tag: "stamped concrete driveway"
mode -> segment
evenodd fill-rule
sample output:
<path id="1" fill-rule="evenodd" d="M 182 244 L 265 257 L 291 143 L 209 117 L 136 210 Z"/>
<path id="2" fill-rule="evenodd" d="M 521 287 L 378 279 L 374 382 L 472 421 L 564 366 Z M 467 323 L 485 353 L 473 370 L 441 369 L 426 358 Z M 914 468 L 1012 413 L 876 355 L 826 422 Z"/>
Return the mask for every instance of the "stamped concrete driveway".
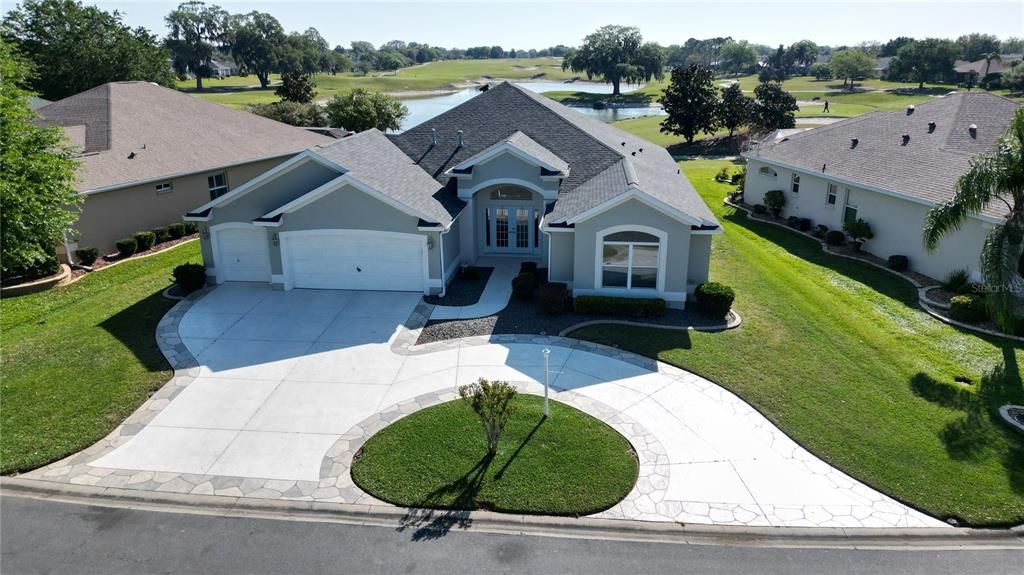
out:
<path id="1" fill-rule="evenodd" d="M 118 485 L 131 487 L 132 473 L 142 471 L 145 480 L 186 478 L 174 488 L 215 494 L 219 483 L 209 478 L 261 478 L 254 496 L 353 502 L 345 493 L 363 493 L 351 484 L 346 467 L 332 464 L 349 440 L 367 432 L 358 426 L 382 411 L 385 422 L 418 407 L 413 398 L 443 393 L 482 377 L 512 381 L 528 392 L 542 393 L 544 345 L 533 343 L 496 343 L 478 339 L 410 350 L 396 349 L 395 337 L 420 301 L 420 295 L 400 292 L 273 291 L 264 286 L 225 284 L 194 303 L 181 319 L 178 334 L 200 364 L 197 376 L 133 437 L 87 463 L 91 481 L 104 486 L 108 473 L 125 475 Z M 641 459 L 640 480 L 626 500 L 600 515 L 613 518 L 751 525 L 856 526 L 900 527 L 944 525 L 850 478 L 801 448 L 738 397 L 689 372 L 606 348 L 562 340 L 550 346 L 554 396 L 606 420 L 634 442 Z M 69 474 L 56 464 L 41 471 L 40 476 Z"/>

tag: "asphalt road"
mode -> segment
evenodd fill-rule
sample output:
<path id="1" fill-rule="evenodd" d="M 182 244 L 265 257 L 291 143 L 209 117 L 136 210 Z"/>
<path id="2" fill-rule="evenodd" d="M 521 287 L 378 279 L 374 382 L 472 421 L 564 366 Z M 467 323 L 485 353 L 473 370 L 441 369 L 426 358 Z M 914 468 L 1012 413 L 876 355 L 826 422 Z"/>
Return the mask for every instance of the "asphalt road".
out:
<path id="1" fill-rule="evenodd" d="M 1022 551 L 899 551 L 772 548 L 605 541 L 521 535 L 506 535 L 454 530 L 442 536 L 409 529 L 269 519 L 238 518 L 115 508 L 5 496 L 0 501 L 0 571 L 5 575 L 33 573 L 115 574 L 186 573 L 218 574 L 383 573 L 530 573 L 645 574 L 649 573 L 698 574 L 743 573 L 772 574 L 816 573 L 927 574 L 1009 573 L 1019 569 L 1024 556 Z"/>

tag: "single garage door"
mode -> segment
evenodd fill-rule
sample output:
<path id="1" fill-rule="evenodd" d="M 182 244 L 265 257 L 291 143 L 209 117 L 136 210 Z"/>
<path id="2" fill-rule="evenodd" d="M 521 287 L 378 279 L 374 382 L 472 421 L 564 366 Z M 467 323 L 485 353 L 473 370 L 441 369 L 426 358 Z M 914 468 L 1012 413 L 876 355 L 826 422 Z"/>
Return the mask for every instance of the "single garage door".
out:
<path id="1" fill-rule="evenodd" d="M 269 282 L 271 278 L 270 259 L 268 241 L 265 229 L 252 225 L 226 227 L 219 229 L 215 226 L 212 230 L 215 240 L 216 249 L 215 256 L 215 266 L 218 282 L 228 281 Z"/>
<path id="2" fill-rule="evenodd" d="M 423 292 L 426 278 L 426 237 L 421 235 L 355 230 L 318 230 L 314 231 L 286 232 L 281 234 L 283 267 L 286 289 L 302 288 L 404 291 Z"/>

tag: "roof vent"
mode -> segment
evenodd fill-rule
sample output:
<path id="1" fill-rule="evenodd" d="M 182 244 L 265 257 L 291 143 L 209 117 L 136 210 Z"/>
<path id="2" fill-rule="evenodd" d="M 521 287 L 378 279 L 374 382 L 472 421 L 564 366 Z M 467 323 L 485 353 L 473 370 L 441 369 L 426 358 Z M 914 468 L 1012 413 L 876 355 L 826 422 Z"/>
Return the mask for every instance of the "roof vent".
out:
<path id="1" fill-rule="evenodd" d="M 639 148 L 639 152 L 641 153 L 643 152 L 643 148 L 641 148 L 643 147 Z"/>
<path id="2" fill-rule="evenodd" d="M 437 138 L 436 129 L 432 127 L 431 132 L 431 145 L 433 146 L 437 144 Z"/>
<path id="3" fill-rule="evenodd" d="M 133 159 L 137 156 L 136 155 L 134 151 L 132 153 L 131 151 L 127 157 L 129 159 Z"/>
<path id="4" fill-rule="evenodd" d="M 621 141 L 621 146 L 626 146 L 626 142 L 624 140 L 622 143 Z"/>
<path id="5" fill-rule="evenodd" d="M 976 124 L 972 124 L 969 126 L 969 130 L 972 132 L 976 132 L 977 130 L 977 126 Z"/>
<path id="6" fill-rule="evenodd" d="M 859 139 L 857 138 L 852 138 L 851 141 L 851 149 L 856 148 L 859 142 Z"/>
<path id="7" fill-rule="evenodd" d="M 463 130 L 459 130 L 457 131 L 458 137 L 458 147 L 462 147 L 464 144 L 464 134 Z"/>
<path id="8" fill-rule="evenodd" d="M 908 144 L 910 140 L 910 135 L 908 134 L 903 134 L 902 137 L 902 145 L 904 145 L 904 146 Z"/>
<path id="9" fill-rule="evenodd" d="M 936 127 L 936 122 L 933 121 L 928 123 L 928 132 L 931 133 L 935 131 Z"/>
<path id="10" fill-rule="evenodd" d="M 906 114 L 909 115 L 913 113 L 915 109 L 915 107 L 913 104 L 906 106 Z"/>
<path id="11" fill-rule="evenodd" d="M 637 153 L 638 152 L 635 151 L 631 152 L 631 155 L 635 157 Z"/>

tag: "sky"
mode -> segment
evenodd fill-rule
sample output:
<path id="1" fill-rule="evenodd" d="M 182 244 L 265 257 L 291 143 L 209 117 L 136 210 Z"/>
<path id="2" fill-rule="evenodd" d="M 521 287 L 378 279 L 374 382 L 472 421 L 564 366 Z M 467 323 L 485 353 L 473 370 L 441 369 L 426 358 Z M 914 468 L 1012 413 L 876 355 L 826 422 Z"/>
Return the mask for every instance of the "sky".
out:
<path id="1" fill-rule="evenodd" d="M 899 36 L 952 38 L 969 32 L 985 32 L 999 37 L 1024 36 L 1024 2 L 1017 0 L 974 2 L 939 0 L 914 0 L 895 2 L 817 0 L 724 2 L 705 1 L 602 1 L 518 2 L 479 0 L 469 2 L 304 0 L 289 1 L 223 0 L 211 1 L 234 13 L 256 10 L 273 14 L 289 32 L 314 27 L 333 45 L 364 39 L 378 45 L 392 39 L 423 42 L 436 46 L 465 48 L 480 45 L 499 45 L 507 49 L 542 48 L 559 44 L 577 45 L 586 34 L 605 24 L 637 25 L 646 40 L 668 45 L 691 38 L 726 36 L 769 45 L 790 44 L 805 37 L 825 46 L 854 45 L 864 41 L 884 41 Z M 129 25 L 144 26 L 161 36 L 167 32 L 162 18 L 177 5 L 178 1 L 144 0 L 115 2 L 84 0 L 107 10 L 119 10 Z M 11 0 L 1 0 L 5 12 L 15 5 Z"/>

